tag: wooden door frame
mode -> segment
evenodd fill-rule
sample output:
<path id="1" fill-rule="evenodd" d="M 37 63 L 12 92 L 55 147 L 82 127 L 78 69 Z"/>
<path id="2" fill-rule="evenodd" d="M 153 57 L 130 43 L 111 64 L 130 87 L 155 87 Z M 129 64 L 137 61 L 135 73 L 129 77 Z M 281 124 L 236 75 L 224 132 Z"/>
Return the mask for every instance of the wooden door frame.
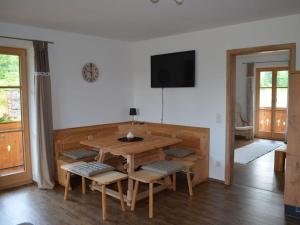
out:
<path id="1" fill-rule="evenodd" d="M 274 79 L 274 73 L 281 70 L 289 70 L 289 66 L 275 66 L 271 67 L 264 67 L 256 68 L 255 77 L 255 85 L 256 83 L 255 90 L 255 134 L 254 136 L 256 137 L 259 131 L 258 132 L 259 123 L 258 119 L 259 115 L 259 104 L 260 98 L 259 94 L 260 82 L 260 72 L 265 71 L 272 71 L 272 94 L 271 111 L 272 115 L 271 116 L 271 133 L 274 129 L 275 111 L 276 105 L 275 107 L 276 91 L 276 79 Z M 270 137 L 266 135 L 266 137 L 262 134 L 258 137 L 261 138 L 271 139 L 278 140 L 284 140 L 284 138 L 279 137 L 279 135 L 276 137 L 272 136 Z"/>
<path id="2" fill-rule="evenodd" d="M 296 43 L 289 43 L 287 44 L 283 44 L 263 46 L 246 48 L 235 49 L 227 50 L 227 72 L 226 79 L 227 77 L 226 90 L 226 135 L 225 158 L 225 185 L 231 185 L 233 181 L 233 177 L 234 155 L 234 134 L 235 128 L 234 124 L 235 120 L 235 98 L 236 68 L 236 56 L 270 51 L 289 50 L 289 64 L 290 74 L 296 72 Z"/>
<path id="3" fill-rule="evenodd" d="M 20 72 L 21 100 L 22 117 L 23 137 L 24 161 L 24 172 L 13 175 L 5 176 L 0 178 L 1 184 L 2 182 L 5 184 L 0 186 L 0 190 L 18 186 L 25 184 L 32 183 L 31 150 L 30 138 L 29 115 L 29 106 L 28 89 L 27 66 L 27 53 L 26 49 L 20 48 L 10 47 L 4 46 L 0 46 L 1 53 L 11 55 L 18 55 L 20 58 Z"/>

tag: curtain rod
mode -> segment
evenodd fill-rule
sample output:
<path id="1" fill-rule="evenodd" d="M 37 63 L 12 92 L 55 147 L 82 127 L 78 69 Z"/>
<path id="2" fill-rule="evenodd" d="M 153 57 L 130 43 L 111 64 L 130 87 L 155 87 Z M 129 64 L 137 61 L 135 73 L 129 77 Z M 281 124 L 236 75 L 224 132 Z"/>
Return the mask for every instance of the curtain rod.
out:
<path id="1" fill-rule="evenodd" d="M 289 60 L 279 60 L 275 61 L 262 61 L 254 62 L 243 63 L 241 64 L 255 63 L 253 64 L 262 63 L 267 63 L 280 62 L 289 62 Z"/>
<path id="2" fill-rule="evenodd" d="M 0 36 L 0 38 L 15 39 L 16 40 L 31 41 L 42 41 L 40 40 L 27 39 L 23 38 L 11 37 L 7 36 Z M 46 41 L 44 42 L 47 42 L 49 44 L 54 44 L 54 42 Z"/>

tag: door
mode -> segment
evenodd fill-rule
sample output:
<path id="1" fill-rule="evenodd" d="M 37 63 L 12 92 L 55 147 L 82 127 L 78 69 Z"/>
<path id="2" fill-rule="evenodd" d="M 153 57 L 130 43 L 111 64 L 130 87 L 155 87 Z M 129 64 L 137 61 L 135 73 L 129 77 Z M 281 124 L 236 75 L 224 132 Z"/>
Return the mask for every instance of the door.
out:
<path id="1" fill-rule="evenodd" d="M 261 68 L 257 69 L 256 82 L 256 137 L 261 138 L 273 139 L 278 140 L 284 140 L 286 136 L 287 120 L 288 92 L 289 71 L 287 67 L 274 67 L 272 68 Z"/>
<path id="2" fill-rule="evenodd" d="M 28 93 L 26 71 L 26 50 L 22 49 L 5 47 L 0 47 L 0 189 L 11 187 L 31 182 L 31 168 L 29 143 L 28 108 Z"/>

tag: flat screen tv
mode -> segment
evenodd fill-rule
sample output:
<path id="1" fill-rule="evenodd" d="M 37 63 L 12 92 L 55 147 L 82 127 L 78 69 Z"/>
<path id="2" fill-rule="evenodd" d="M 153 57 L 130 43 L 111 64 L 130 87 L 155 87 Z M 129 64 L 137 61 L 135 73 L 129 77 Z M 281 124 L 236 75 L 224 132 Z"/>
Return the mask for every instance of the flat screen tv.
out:
<path id="1" fill-rule="evenodd" d="M 195 51 L 194 50 L 190 51 L 180 52 L 165 54 L 151 56 L 151 88 L 160 88 L 183 87 L 195 87 Z"/>

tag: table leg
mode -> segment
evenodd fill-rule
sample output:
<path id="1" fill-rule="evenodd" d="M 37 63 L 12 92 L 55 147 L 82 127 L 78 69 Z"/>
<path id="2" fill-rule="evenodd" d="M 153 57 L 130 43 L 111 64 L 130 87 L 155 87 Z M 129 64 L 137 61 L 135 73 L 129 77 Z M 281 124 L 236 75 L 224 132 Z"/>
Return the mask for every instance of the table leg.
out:
<path id="1" fill-rule="evenodd" d="M 82 193 L 85 194 L 86 194 L 86 178 L 84 177 L 82 177 Z"/>
<path id="2" fill-rule="evenodd" d="M 68 190 L 69 192 L 70 178 L 70 172 L 67 171 L 66 174 L 65 189 L 64 196 L 64 200 L 67 200 Z"/>
<path id="3" fill-rule="evenodd" d="M 128 181 L 127 199 L 127 205 L 130 206 L 131 206 L 132 197 L 133 191 L 133 180 L 129 178 Z M 127 166 L 128 164 L 127 172 L 129 176 L 133 171 L 134 173 L 134 157 L 133 155 L 129 155 L 125 158 L 127 159 Z"/>
<path id="4" fill-rule="evenodd" d="M 105 158 L 105 154 L 103 151 L 102 152 L 100 148 L 99 150 L 99 155 L 98 162 L 103 163 L 104 163 Z"/>

